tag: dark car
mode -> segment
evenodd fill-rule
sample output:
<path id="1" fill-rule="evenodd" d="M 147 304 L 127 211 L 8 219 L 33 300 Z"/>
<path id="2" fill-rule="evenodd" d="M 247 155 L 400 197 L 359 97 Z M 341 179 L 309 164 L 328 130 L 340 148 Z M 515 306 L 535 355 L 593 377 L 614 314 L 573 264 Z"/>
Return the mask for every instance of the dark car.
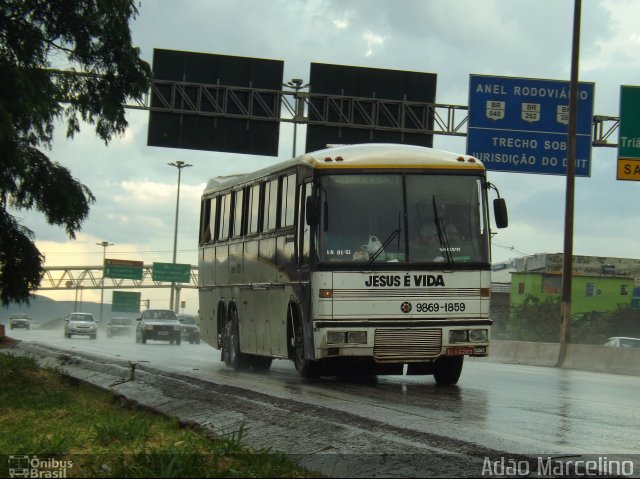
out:
<path id="1" fill-rule="evenodd" d="M 146 344 L 147 340 L 153 340 L 168 341 L 172 344 L 180 345 L 181 341 L 181 324 L 177 319 L 176 315 L 172 310 L 152 309 L 148 309 L 143 312 L 137 320 L 136 333 L 136 342 Z"/>
<path id="2" fill-rule="evenodd" d="M 31 325 L 31 321 L 30 317 L 26 314 L 17 314 L 10 316 L 8 321 L 10 329 L 19 328 L 24 328 L 29 330 Z"/>
<path id="3" fill-rule="evenodd" d="M 188 340 L 190 344 L 200 344 L 200 330 L 196 320 L 195 316 L 190 314 L 178 314 L 177 316 L 178 320 L 181 324 L 181 336 L 183 340 Z"/>
<path id="4" fill-rule="evenodd" d="M 113 317 L 107 322 L 106 329 L 106 335 L 109 339 L 117 335 L 128 335 L 134 331 L 134 326 L 133 322 L 130 318 L 124 317 Z"/>
<path id="5" fill-rule="evenodd" d="M 92 339 L 96 339 L 97 335 L 97 326 L 93 315 L 89 313 L 74 312 L 69 314 L 65 320 L 64 331 L 64 336 L 70 339 L 73 335 L 88 336 Z"/>

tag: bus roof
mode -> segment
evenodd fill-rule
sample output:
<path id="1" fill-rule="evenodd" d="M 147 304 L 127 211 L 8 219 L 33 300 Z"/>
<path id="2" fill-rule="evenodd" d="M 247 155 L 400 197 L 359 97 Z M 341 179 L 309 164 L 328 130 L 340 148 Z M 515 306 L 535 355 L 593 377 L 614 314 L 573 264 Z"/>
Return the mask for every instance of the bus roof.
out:
<path id="1" fill-rule="evenodd" d="M 380 143 L 382 144 L 361 144 L 338 146 L 304 154 L 292 159 L 284 161 L 251 173 L 225 176 L 210 179 L 205 189 L 204 194 L 210 193 L 257 179 L 299 164 L 305 164 L 314 169 L 360 169 L 364 168 L 381 169 L 430 169 L 428 168 L 484 171 L 483 163 L 471 156 L 460 154 L 420 146 Z"/>

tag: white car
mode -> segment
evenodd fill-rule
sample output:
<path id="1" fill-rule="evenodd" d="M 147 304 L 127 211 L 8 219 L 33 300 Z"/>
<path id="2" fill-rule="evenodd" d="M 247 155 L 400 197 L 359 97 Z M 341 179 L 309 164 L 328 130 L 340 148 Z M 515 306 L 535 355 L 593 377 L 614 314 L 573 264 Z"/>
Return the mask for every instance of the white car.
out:
<path id="1" fill-rule="evenodd" d="M 96 339 L 97 333 L 97 326 L 94 317 L 91 313 L 84 313 L 76 312 L 74 313 L 70 313 L 65 320 L 64 335 L 66 338 L 70 338 L 74 335 L 88 336 L 92 339 Z"/>
<path id="2" fill-rule="evenodd" d="M 25 314 L 15 314 L 9 318 L 9 323 L 10 329 L 19 328 L 23 328 L 29 330 L 31 325 L 31 320 L 29 316 Z"/>
<path id="3" fill-rule="evenodd" d="M 634 348 L 640 348 L 640 338 L 622 337 L 611 337 L 605 342 L 604 346 L 609 347 Z"/>
<path id="4" fill-rule="evenodd" d="M 181 345 L 181 324 L 172 310 L 148 309 L 143 312 L 137 320 L 136 333 L 136 343 L 146 344 L 147 340 L 157 340 L 168 341 L 172 344 Z"/>

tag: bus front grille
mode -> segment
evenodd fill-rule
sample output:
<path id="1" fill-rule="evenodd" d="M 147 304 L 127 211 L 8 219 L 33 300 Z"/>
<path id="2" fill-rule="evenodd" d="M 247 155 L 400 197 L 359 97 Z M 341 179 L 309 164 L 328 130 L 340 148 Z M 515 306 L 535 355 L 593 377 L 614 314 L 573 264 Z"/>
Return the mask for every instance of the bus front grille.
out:
<path id="1" fill-rule="evenodd" d="M 426 359 L 434 358 L 440 354 L 442 345 L 442 331 L 439 329 L 376 329 L 374 337 L 374 355 L 377 360 L 381 361 L 400 360 L 405 359 L 409 360 Z"/>

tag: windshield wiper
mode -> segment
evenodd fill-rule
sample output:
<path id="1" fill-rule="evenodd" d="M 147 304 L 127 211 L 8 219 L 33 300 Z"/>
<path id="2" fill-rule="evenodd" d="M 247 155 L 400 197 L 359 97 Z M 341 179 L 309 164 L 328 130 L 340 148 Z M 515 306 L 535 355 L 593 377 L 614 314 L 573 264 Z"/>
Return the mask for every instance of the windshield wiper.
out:
<path id="1" fill-rule="evenodd" d="M 444 224 L 444 220 L 442 216 L 438 213 L 438 208 L 435 196 L 433 194 L 432 198 L 434 214 L 434 217 L 438 234 L 439 240 L 441 246 L 441 250 L 444 250 L 445 259 L 448 264 L 453 264 L 453 257 L 450 248 L 449 243 Z"/>
<path id="2" fill-rule="evenodd" d="M 369 267 L 382 252 L 387 245 L 401 232 L 401 228 L 399 228 L 391 232 L 391 233 L 369 259 L 365 266 L 365 267 Z"/>

